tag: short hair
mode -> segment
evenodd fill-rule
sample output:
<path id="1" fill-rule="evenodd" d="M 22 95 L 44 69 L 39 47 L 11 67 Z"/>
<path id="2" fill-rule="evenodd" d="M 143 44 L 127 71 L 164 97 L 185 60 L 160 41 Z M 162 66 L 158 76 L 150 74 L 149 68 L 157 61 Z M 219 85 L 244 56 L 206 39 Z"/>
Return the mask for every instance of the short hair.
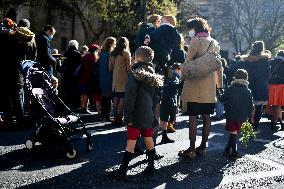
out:
<path id="1" fill-rule="evenodd" d="M 68 44 L 68 47 L 72 46 L 76 48 L 78 51 L 79 45 L 79 44 L 77 40 L 70 40 Z"/>
<path id="2" fill-rule="evenodd" d="M 256 41 L 252 44 L 252 48 L 249 54 L 252 55 L 258 55 L 265 51 L 265 46 L 263 41 Z"/>
<path id="3" fill-rule="evenodd" d="M 138 59 L 138 57 L 140 58 L 142 62 L 148 63 L 152 62 L 152 61 L 154 57 L 154 52 L 150 47 L 146 46 L 141 46 L 135 51 L 135 55 Z"/>
<path id="4" fill-rule="evenodd" d="M 86 45 L 83 45 L 81 49 L 83 51 L 88 51 L 89 49 L 90 48 Z"/>
<path id="5" fill-rule="evenodd" d="M 107 51 L 110 52 L 112 44 L 116 42 L 116 38 L 112 37 L 109 37 L 105 39 L 103 43 L 102 48 L 103 51 Z"/>
<path id="6" fill-rule="evenodd" d="M 55 30 L 55 28 L 54 27 L 50 25 L 46 25 L 43 29 L 44 32 L 49 31 L 54 32 Z"/>
<path id="7" fill-rule="evenodd" d="M 162 17 L 163 16 L 156 14 L 154 14 L 150 16 L 149 17 L 147 20 L 148 23 L 153 23 L 153 25 L 156 21 L 161 19 Z"/>
<path id="8" fill-rule="evenodd" d="M 18 24 L 19 27 L 23 27 L 30 28 L 30 21 L 27 19 L 21 19 Z"/>
<path id="9" fill-rule="evenodd" d="M 4 18 L 3 21 L 3 25 L 8 29 L 10 29 L 14 27 L 14 23 L 12 19 L 8 18 Z"/>
<path id="10" fill-rule="evenodd" d="M 189 30 L 194 29 L 196 33 L 201 32 L 208 32 L 208 34 L 211 30 L 211 28 L 210 28 L 208 23 L 207 20 L 204 19 L 200 17 L 196 17 L 192 19 L 190 19 L 188 20 L 186 25 Z"/>
<path id="11" fill-rule="evenodd" d="M 248 74 L 246 70 L 242 69 L 238 69 L 235 73 L 234 75 L 234 79 L 242 79 L 247 80 L 248 78 Z"/>
<path id="12" fill-rule="evenodd" d="M 176 26 L 177 20 L 175 19 L 177 18 L 171 15 L 166 15 L 162 17 L 162 18 L 167 20 L 171 25 Z"/>
<path id="13" fill-rule="evenodd" d="M 277 56 L 279 56 L 284 57 L 284 50 L 280 50 L 277 52 Z"/>

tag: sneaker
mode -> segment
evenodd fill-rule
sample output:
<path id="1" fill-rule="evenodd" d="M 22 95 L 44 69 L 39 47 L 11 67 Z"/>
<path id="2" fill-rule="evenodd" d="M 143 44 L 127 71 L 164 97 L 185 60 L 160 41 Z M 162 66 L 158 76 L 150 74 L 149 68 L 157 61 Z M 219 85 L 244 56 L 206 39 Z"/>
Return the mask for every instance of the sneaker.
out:
<path id="1" fill-rule="evenodd" d="M 167 137 L 169 136 L 163 136 L 161 142 L 161 144 L 173 143 L 176 141 L 169 138 Z"/>
<path id="2" fill-rule="evenodd" d="M 168 123 L 167 127 L 167 131 L 168 133 L 172 133 L 176 132 L 176 130 L 173 125 L 172 123 Z"/>

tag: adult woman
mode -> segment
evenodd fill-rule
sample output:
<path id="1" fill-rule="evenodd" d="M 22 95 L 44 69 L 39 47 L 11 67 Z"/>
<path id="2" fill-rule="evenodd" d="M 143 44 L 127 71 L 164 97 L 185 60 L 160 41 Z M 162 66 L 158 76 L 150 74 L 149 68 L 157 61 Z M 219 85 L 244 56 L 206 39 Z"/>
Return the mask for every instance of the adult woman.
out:
<path id="1" fill-rule="evenodd" d="M 268 89 L 269 71 L 270 73 L 269 66 L 269 59 L 271 58 L 271 54 L 265 51 L 264 41 L 255 41 L 250 52 L 242 57 L 244 61 L 243 65 L 242 65 L 244 69 L 248 72 L 249 89 L 252 91 L 254 103 L 255 111 L 254 115 L 251 120 L 253 123 L 254 130 L 257 130 L 258 128 L 261 117 L 263 105 L 266 105 L 268 100 Z"/>
<path id="2" fill-rule="evenodd" d="M 269 96 L 268 105 L 271 106 L 272 120 L 271 119 L 272 127 L 272 128 L 276 128 L 276 124 L 279 119 L 280 123 L 282 132 L 284 129 L 284 125 L 282 121 L 282 117 L 281 106 L 284 106 L 284 50 L 279 50 L 281 51 L 278 51 L 277 55 L 271 63 L 271 77 L 269 80 Z"/>
<path id="3" fill-rule="evenodd" d="M 125 87 L 128 79 L 128 73 L 130 70 L 131 60 L 131 56 L 129 48 L 129 42 L 127 38 L 126 37 L 122 37 L 118 39 L 117 45 L 113 51 L 111 53 L 109 66 L 109 70 L 114 73 L 113 74 L 113 79 L 112 88 L 114 99 L 113 97 L 114 114 L 115 118 L 114 123 L 117 124 L 122 124 L 123 112 L 123 104 L 124 104 L 123 100 L 125 91 Z"/>
<path id="4" fill-rule="evenodd" d="M 112 92 L 112 74 L 109 70 L 109 59 L 111 51 L 115 48 L 116 44 L 116 38 L 112 37 L 108 37 L 108 39 L 107 37 L 103 43 L 102 48 L 102 49 L 99 60 L 99 66 L 100 86 L 102 95 L 101 112 L 102 118 L 106 121 L 110 121 L 111 100 Z"/>
<path id="5" fill-rule="evenodd" d="M 214 111 L 216 100 L 216 83 L 218 88 L 222 88 L 222 69 L 219 70 L 209 74 L 203 78 L 194 80 L 186 79 L 185 78 L 182 94 L 181 96 L 182 100 L 187 102 L 187 108 L 189 116 L 189 131 L 190 147 L 186 150 L 179 152 L 179 155 L 192 159 L 196 158 L 196 154 L 202 155 L 204 156 L 206 152 L 206 145 L 208 138 L 211 125 L 210 114 L 212 114 Z M 207 50 L 209 51 L 218 52 L 220 48 L 217 41 L 210 37 L 210 28 L 206 20 L 202 18 L 196 17 L 187 22 L 187 27 L 189 30 L 189 34 L 191 38 L 187 55 L 187 60 L 192 60 L 197 58 L 203 55 Z M 199 147 L 195 148 L 196 135 L 197 131 L 197 116 L 201 114 L 203 118 L 202 141 Z"/>
<path id="6" fill-rule="evenodd" d="M 83 56 L 82 60 L 81 73 L 80 72 L 79 86 L 81 94 L 80 100 L 81 102 L 81 109 L 82 113 L 88 114 L 92 114 L 91 113 L 88 109 L 89 98 L 96 96 L 93 94 L 97 91 L 94 91 L 93 74 L 94 66 L 95 68 L 98 61 L 100 48 L 97 44 L 92 44 L 89 49 L 87 53 Z M 97 87 L 95 86 L 95 88 L 99 88 Z"/>
<path id="7" fill-rule="evenodd" d="M 63 61 L 62 81 L 64 93 L 64 99 L 66 103 L 70 108 L 74 110 L 74 109 L 79 107 L 79 99 L 80 99 L 79 95 L 77 91 L 78 82 L 78 78 L 74 75 L 74 73 L 77 67 L 81 64 L 81 60 L 82 58 L 80 52 L 78 51 L 79 43 L 75 40 L 70 40 L 68 46 L 68 51 L 63 55 L 67 58 Z"/>

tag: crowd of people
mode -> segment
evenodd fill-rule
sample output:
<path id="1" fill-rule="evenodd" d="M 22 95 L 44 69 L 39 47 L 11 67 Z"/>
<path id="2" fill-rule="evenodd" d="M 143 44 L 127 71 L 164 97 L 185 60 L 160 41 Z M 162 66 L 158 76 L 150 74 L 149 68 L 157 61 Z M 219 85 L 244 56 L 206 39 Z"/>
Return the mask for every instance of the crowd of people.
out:
<path id="1" fill-rule="evenodd" d="M 154 160 L 164 157 L 157 153 L 155 149 L 157 135 L 160 127 L 162 131 L 162 144 L 176 142 L 168 137 L 167 132 L 175 132 L 176 122 L 176 116 L 181 107 L 189 116 L 189 147 L 177 154 L 190 160 L 196 159 L 196 155 L 205 156 L 209 133 L 211 126 L 211 115 L 215 113 L 217 118 L 226 118 L 226 129 L 229 134 L 228 143 L 224 150 L 228 157 L 235 159 L 239 157 L 237 150 L 237 136 L 243 123 L 247 121 L 251 122 L 255 131 L 259 130 L 260 120 L 264 112 L 271 117 L 271 129 L 276 130 L 278 120 L 283 131 L 284 129 L 281 109 L 284 104 L 284 51 L 280 50 L 273 59 L 270 52 L 266 50 L 263 41 L 256 41 L 246 55 L 238 55 L 232 62 L 222 58 L 222 68 L 198 79 L 190 79 L 183 70 L 183 62 L 188 61 L 193 61 L 203 56 L 206 51 L 220 52 L 220 44 L 210 35 L 211 29 L 206 20 L 198 17 L 188 20 L 187 24 L 189 44 L 185 45 L 184 37 L 176 29 L 176 18 L 171 15 L 160 16 L 155 14 L 149 17 L 147 22 L 141 24 L 137 33 L 136 46 L 132 56 L 129 45 L 129 40 L 125 37 L 107 37 L 101 45 L 94 43 L 79 51 L 79 43 L 74 39 L 69 41 L 67 50 L 63 55 L 64 59 L 57 58 L 52 55 L 51 41 L 56 32 L 55 28 L 47 24 L 37 36 L 29 30 L 30 24 L 27 19 L 22 19 L 17 25 L 12 14 L 4 18 L 0 28 L 0 36 L 2 44 L 0 51 L 2 57 L 10 62 L 2 65 L 0 82 L 5 89 L 1 94 L 1 111 L 3 111 L 3 119 L 7 125 L 14 124 L 12 115 L 16 115 L 16 123 L 19 127 L 24 124 L 23 93 L 24 80 L 22 75 L 20 61 L 27 59 L 34 60 L 40 63 L 50 77 L 55 88 L 59 86 L 58 93 L 72 110 L 79 110 L 84 114 L 92 114 L 91 108 L 96 111 L 102 120 L 108 122 L 112 121 L 116 125 L 127 125 L 127 146 L 118 173 L 119 178 L 125 177 L 128 165 L 134 155 L 142 151 L 140 144 L 140 136 L 144 137 L 148 162 L 147 172 L 152 175 L 155 171 Z M 201 144 L 196 148 L 197 120 L 201 116 L 203 123 Z M 4 72 L 10 73 L 5 76 Z"/>

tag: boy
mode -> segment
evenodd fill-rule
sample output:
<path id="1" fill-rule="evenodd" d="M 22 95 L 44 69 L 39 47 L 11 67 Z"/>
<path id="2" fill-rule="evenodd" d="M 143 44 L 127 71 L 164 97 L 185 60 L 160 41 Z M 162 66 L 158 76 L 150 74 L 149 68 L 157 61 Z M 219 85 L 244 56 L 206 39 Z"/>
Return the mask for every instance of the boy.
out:
<path id="1" fill-rule="evenodd" d="M 237 150 L 237 134 L 240 133 L 240 129 L 243 122 L 245 122 L 249 118 L 252 111 L 253 104 L 253 100 L 251 92 L 248 88 L 248 73 L 243 69 L 239 69 L 235 72 L 232 84 L 228 88 L 225 92 L 220 98 L 220 101 L 224 103 L 226 123 L 225 129 L 230 133 L 229 138 L 227 146 L 225 149 L 225 154 L 233 159 L 237 159 L 239 156 Z"/>
<path id="2" fill-rule="evenodd" d="M 180 64 L 174 62 L 173 66 L 169 67 L 168 66 L 168 71 L 167 76 L 165 80 L 165 82 L 161 92 L 160 115 L 160 122 L 161 120 L 160 127 L 161 127 L 163 131 L 161 143 L 164 144 L 168 143 L 172 143 L 175 141 L 173 140 L 168 138 L 167 133 L 167 131 L 168 125 L 175 121 L 176 114 L 178 106 L 178 99 L 180 92 L 182 88 L 182 84 L 179 77 L 181 74 L 181 69 Z"/>
<path id="3" fill-rule="evenodd" d="M 132 69 L 129 75 L 125 93 L 125 101 L 124 114 L 125 118 L 124 120 L 127 126 L 127 144 L 126 148 L 121 164 L 119 168 L 117 178 L 125 178 L 127 170 L 128 165 L 131 160 L 134 153 L 134 149 L 137 141 L 140 135 L 143 137 L 147 148 L 146 153 L 148 157 L 148 166 L 145 171 L 147 174 L 154 175 L 155 170 L 154 163 L 155 151 L 153 139 L 153 131 L 152 127 L 154 119 L 153 109 L 152 111 L 154 93 L 156 88 L 164 84 L 161 76 L 157 75 L 154 71 L 152 62 L 154 55 L 153 50 L 149 47 L 145 46 L 141 46 L 136 50 L 135 54 L 135 58 L 137 63 L 133 65 Z"/>

